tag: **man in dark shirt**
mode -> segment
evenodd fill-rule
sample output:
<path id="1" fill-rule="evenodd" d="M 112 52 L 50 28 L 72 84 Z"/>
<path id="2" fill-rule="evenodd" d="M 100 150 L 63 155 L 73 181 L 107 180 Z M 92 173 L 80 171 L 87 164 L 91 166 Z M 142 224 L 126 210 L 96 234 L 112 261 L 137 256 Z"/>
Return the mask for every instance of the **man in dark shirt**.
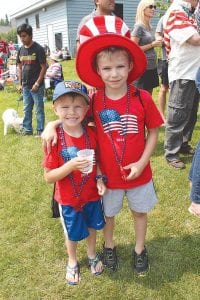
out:
<path id="1" fill-rule="evenodd" d="M 43 100 L 44 90 L 44 76 L 46 72 L 46 57 L 45 52 L 42 46 L 32 40 L 32 27 L 27 24 L 23 24 L 17 27 L 17 33 L 19 36 L 23 45 L 18 52 L 17 58 L 17 62 L 19 69 L 19 90 L 23 92 L 24 107 L 23 132 L 24 135 L 33 135 L 32 118 L 32 114 L 34 103 L 36 107 L 37 127 L 36 132 L 36 136 L 40 136 L 44 128 L 45 117 L 44 112 L 44 104 Z"/>

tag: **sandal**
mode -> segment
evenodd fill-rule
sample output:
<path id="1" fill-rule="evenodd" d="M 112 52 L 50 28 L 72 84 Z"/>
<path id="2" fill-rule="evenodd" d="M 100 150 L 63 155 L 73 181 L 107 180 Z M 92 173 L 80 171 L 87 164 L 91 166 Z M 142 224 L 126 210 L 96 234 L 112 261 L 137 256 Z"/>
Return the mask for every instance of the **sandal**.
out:
<path id="1" fill-rule="evenodd" d="M 77 265 L 73 267 L 69 267 L 71 266 L 67 265 L 66 279 L 68 284 L 71 285 L 77 285 L 80 281 L 80 267 L 78 263 L 77 264 Z M 76 276 L 78 280 L 76 281 L 70 281 L 69 278 L 71 278 L 75 280 Z"/>
<path id="2" fill-rule="evenodd" d="M 100 275 L 103 271 L 103 265 L 100 257 L 99 254 L 96 254 L 96 257 L 94 259 L 88 258 L 88 264 L 91 271 L 91 274 L 96 276 Z M 101 263 L 102 269 L 101 267 L 101 271 L 96 271 L 96 268 L 99 263 Z"/>
<path id="3" fill-rule="evenodd" d="M 199 218 L 200 218 L 200 215 L 198 214 L 197 213 L 193 208 L 192 205 L 188 208 L 188 210 L 190 213 L 191 214 Z"/>
<path id="4" fill-rule="evenodd" d="M 171 161 L 167 160 L 168 164 L 176 169 L 184 169 L 185 167 L 185 165 L 183 161 L 176 159 L 178 160 L 173 160 Z"/>

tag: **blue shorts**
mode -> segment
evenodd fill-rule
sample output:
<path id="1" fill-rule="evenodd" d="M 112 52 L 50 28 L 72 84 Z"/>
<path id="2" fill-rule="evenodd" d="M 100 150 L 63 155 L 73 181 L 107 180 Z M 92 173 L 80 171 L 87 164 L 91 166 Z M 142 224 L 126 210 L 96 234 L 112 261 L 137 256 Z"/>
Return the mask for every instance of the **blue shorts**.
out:
<path id="1" fill-rule="evenodd" d="M 72 241 L 79 241 L 88 237 L 89 233 L 88 228 L 91 228 L 96 230 L 100 230 L 104 227 L 105 223 L 105 221 L 103 211 L 102 203 L 99 199 L 98 201 L 88 203 L 84 206 L 82 211 L 76 211 L 73 207 L 66 205 L 59 205 L 60 214 L 61 218 L 61 222 L 63 226 L 64 232 L 68 239 Z"/>

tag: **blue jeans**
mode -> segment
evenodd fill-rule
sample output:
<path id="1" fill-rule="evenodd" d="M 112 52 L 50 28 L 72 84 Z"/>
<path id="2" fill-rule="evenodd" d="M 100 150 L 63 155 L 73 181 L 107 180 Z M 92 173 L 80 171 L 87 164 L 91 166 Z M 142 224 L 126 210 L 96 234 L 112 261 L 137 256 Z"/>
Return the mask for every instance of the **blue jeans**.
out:
<path id="1" fill-rule="evenodd" d="M 43 85 L 39 87 L 37 92 L 32 92 L 30 88 L 24 87 L 23 90 L 24 111 L 23 128 L 27 131 L 33 134 L 32 119 L 33 107 L 35 103 L 35 105 L 37 122 L 37 126 L 36 130 L 39 131 L 43 131 L 44 129 L 45 118 L 44 109 L 44 104 L 43 100 L 44 92 L 44 85 Z"/>
<path id="2" fill-rule="evenodd" d="M 193 203 L 194 202 L 200 204 L 200 141 L 199 141 L 193 158 L 191 168 L 189 174 L 189 179 L 192 183 L 192 189 L 191 187 L 190 197 Z"/>

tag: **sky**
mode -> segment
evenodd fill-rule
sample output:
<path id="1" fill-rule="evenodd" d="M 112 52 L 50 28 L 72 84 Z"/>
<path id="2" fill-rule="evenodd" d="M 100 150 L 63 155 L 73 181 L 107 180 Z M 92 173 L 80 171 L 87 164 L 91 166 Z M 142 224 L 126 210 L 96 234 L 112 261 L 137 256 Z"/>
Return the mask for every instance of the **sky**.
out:
<path id="1" fill-rule="evenodd" d="M 6 13 L 7 14 L 9 19 L 10 14 L 11 14 L 21 8 L 23 8 L 24 4 L 27 4 L 27 0 L 4 0 L 1 6 L 0 13 L 0 18 L 5 18 Z M 29 0 L 28 3 L 29 5 L 31 2 L 36 2 L 36 0 L 34 1 L 33 0 L 31 1 Z"/>

